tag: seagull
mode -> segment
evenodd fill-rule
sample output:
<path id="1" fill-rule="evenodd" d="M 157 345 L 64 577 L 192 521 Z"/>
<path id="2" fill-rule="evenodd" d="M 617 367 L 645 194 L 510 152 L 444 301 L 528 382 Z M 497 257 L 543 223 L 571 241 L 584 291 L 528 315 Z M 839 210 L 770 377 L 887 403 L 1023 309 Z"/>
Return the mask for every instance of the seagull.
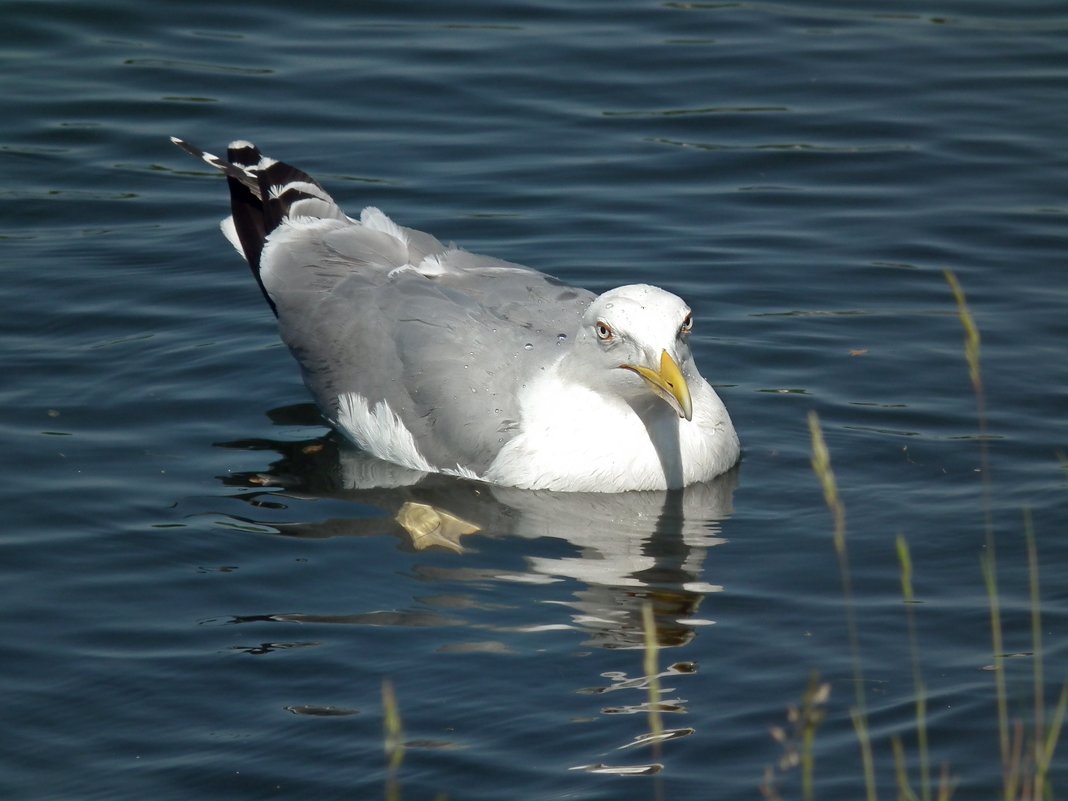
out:
<path id="1" fill-rule="evenodd" d="M 598 295 L 521 265 L 469 252 L 420 231 L 400 226 L 376 207 L 365 207 L 357 220 L 346 215 L 317 181 L 291 165 L 266 157 L 248 140 L 231 142 L 226 161 L 173 136 L 172 143 L 227 176 L 232 212 L 220 225 L 226 238 L 246 260 L 317 405 L 331 425 L 372 456 L 416 471 L 449 474 L 501 486 L 571 492 L 614 492 L 675 489 L 711 479 L 733 467 L 740 455 L 739 440 L 723 401 L 697 370 L 689 344 L 694 322 L 690 307 L 677 295 L 647 284 L 621 286 Z"/>

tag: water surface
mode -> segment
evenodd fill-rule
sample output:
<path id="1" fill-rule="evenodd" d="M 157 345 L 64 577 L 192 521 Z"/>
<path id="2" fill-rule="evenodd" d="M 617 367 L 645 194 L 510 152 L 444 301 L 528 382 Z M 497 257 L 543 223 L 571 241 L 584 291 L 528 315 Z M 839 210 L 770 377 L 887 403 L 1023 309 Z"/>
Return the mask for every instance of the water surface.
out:
<path id="1" fill-rule="evenodd" d="M 929 698 L 932 764 L 950 766 L 958 798 L 990 798 L 1000 785 L 992 648 L 980 563 L 985 541 L 979 424 L 946 268 L 960 277 L 982 336 L 990 514 L 997 541 L 1005 631 L 1005 675 L 1014 714 L 1030 721 L 1033 662 L 1022 516 L 1029 509 L 1041 557 L 1046 694 L 1051 700 L 1068 672 L 1068 549 L 1061 534 L 1068 505 L 1068 285 L 1064 273 L 1068 17 L 1057 3 L 713 3 L 358 4 L 58 3 L 8 3 L 3 34 L 2 219 L 4 529 L 0 534 L 6 726 L 0 792 L 5 798 L 372 798 L 384 792 L 382 680 L 393 683 L 408 745 L 399 778 L 405 798 L 500 799 L 751 798 L 784 749 L 771 738 L 815 670 L 833 687 L 816 747 L 820 798 L 859 798 L 864 779 L 850 720 L 854 677 L 831 520 L 810 467 L 809 411 L 819 412 L 845 505 L 863 671 L 881 795 L 895 795 L 891 737 L 902 736 L 916 777 L 912 666 L 894 539 L 907 536 L 914 562 L 915 616 Z M 727 403 L 746 450 L 738 471 L 685 493 L 566 497 L 432 478 L 413 486 L 368 487 L 374 466 L 321 425 L 254 283 L 215 227 L 227 208 L 225 182 L 169 145 L 173 133 L 215 151 L 242 137 L 314 174 L 352 213 L 371 202 L 402 223 L 599 291 L 625 282 L 652 281 L 684 296 L 696 309 L 695 358 Z M 655 608 L 665 725 L 680 734 L 655 749 L 632 743 L 648 731 L 640 627 L 643 602 Z M 396 518 L 408 504 L 430 504 L 478 527 L 453 547 L 416 548 Z M 587 766 L 652 766 L 656 777 L 594 772 Z M 777 776 L 784 796 L 800 795 L 796 770 Z"/>

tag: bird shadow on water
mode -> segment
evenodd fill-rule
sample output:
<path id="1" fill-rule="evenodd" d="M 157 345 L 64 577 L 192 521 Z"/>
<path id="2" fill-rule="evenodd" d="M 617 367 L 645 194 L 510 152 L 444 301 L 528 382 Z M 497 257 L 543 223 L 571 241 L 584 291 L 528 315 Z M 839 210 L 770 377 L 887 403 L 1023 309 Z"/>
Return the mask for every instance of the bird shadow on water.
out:
<path id="1" fill-rule="evenodd" d="M 708 550 L 727 541 L 719 535 L 721 522 L 731 514 L 733 493 L 738 482 L 737 468 L 715 480 L 678 490 L 613 493 L 567 493 L 522 490 L 411 470 L 376 460 L 333 432 L 309 439 L 249 439 L 218 443 L 216 447 L 273 453 L 276 457 L 262 472 L 234 472 L 219 479 L 255 512 L 229 520 L 254 530 L 289 537 L 312 539 L 394 536 L 402 551 L 438 553 L 433 565 L 417 571 L 443 585 L 459 581 L 512 586 L 529 585 L 535 600 L 546 601 L 543 585 L 561 585 L 568 590 L 567 598 L 552 597 L 550 607 L 533 603 L 513 631 L 579 630 L 588 648 L 645 650 L 649 647 L 642 606 L 652 607 L 657 649 L 688 646 L 708 622 L 699 612 L 706 597 L 723 589 L 705 579 Z M 601 673 L 596 686 L 575 688 L 580 694 L 604 697 L 603 715 L 648 714 L 654 704 L 662 712 L 687 713 L 683 700 L 662 695 L 656 703 L 645 695 L 652 680 L 637 654 L 623 660 L 630 670 Z M 445 620 L 433 612 L 419 610 L 335 616 L 285 615 L 285 622 L 432 626 Z M 293 430 L 322 424 L 313 405 L 304 404 L 272 410 L 269 415 L 276 425 Z M 521 558 L 524 570 L 488 568 L 477 557 L 488 541 L 509 539 L 508 553 Z M 598 762 L 572 768 L 593 773 L 644 775 L 660 772 L 660 763 L 614 766 Z M 565 606 L 569 624 L 529 620 L 530 610 L 559 609 Z M 667 660 L 659 676 L 682 676 L 697 672 L 696 662 Z M 665 740 L 693 734 L 693 728 L 677 728 L 659 735 Z M 640 737 L 617 748 L 644 744 Z"/>

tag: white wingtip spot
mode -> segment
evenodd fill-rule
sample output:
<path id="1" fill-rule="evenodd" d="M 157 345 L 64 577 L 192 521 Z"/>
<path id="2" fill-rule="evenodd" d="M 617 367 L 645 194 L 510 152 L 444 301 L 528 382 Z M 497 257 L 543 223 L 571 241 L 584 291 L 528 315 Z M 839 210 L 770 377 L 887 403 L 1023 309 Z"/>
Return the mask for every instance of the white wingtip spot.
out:
<path id="1" fill-rule="evenodd" d="M 303 181 L 293 181 L 284 185 L 273 185 L 269 187 L 268 197 L 272 199 L 278 199 L 289 190 L 294 190 L 326 202 L 332 203 L 332 198 L 323 190 L 314 184 Z"/>

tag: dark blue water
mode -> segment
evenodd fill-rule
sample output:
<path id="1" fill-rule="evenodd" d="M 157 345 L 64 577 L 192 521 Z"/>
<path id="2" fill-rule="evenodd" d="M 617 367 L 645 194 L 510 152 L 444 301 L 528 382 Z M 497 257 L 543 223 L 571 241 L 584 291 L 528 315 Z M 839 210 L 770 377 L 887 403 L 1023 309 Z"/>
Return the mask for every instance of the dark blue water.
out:
<path id="1" fill-rule="evenodd" d="M 768 728 L 783 725 L 814 670 L 833 686 L 816 744 L 816 787 L 820 798 L 859 798 L 864 775 L 850 719 L 854 675 L 830 515 L 810 467 L 809 411 L 818 411 L 846 508 L 855 610 L 880 797 L 896 797 L 892 738 L 902 738 L 914 787 L 918 779 L 912 664 L 894 544 L 901 533 L 911 545 L 932 765 L 949 767 L 957 798 L 992 798 L 1001 788 L 990 621 L 980 565 L 986 503 L 996 535 L 1010 711 L 1031 729 L 1034 690 L 1023 510 L 1030 510 L 1039 553 L 1046 707 L 1068 675 L 1068 546 L 1063 535 L 1068 502 L 1068 274 L 1065 269 L 1068 168 L 1068 14 L 1059 2 L 713 3 L 359 4 L 56 2 L 5 3 L 0 141 L 3 523 L 0 535 L 4 733 L 0 795 L 8 799 L 379 798 L 386 790 L 382 681 L 393 683 L 407 743 L 397 781 L 405 799 L 626 799 L 759 798 L 764 771 L 784 755 Z M 366 488 L 366 462 L 322 427 L 248 272 L 215 228 L 227 207 L 225 182 L 169 145 L 173 133 L 217 152 L 239 136 L 312 173 L 352 212 L 373 203 L 402 223 L 598 290 L 643 280 L 682 294 L 696 309 L 695 357 L 730 409 L 746 453 L 737 473 L 681 495 L 574 497 L 504 491 L 439 477 L 413 487 Z M 645 731 L 641 605 L 655 607 L 665 725 L 683 734 L 655 749 L 628 745 Z M 984 502 L 978 415 L 945 268 L 959 276 L 982 336 L 989 489 Z M 429 503 L 478 526 L 462 548 L 416 550 L 395 517 L 407 502 Z M 640 766 L 662 764 L 658 777 L 594 774 L 583 765 Z M 798 771 L 775 773 L 783 797 L 800 797 Z M 1063 795 L 1068 759 L 1057 755 L 1052 776 Z"/>

